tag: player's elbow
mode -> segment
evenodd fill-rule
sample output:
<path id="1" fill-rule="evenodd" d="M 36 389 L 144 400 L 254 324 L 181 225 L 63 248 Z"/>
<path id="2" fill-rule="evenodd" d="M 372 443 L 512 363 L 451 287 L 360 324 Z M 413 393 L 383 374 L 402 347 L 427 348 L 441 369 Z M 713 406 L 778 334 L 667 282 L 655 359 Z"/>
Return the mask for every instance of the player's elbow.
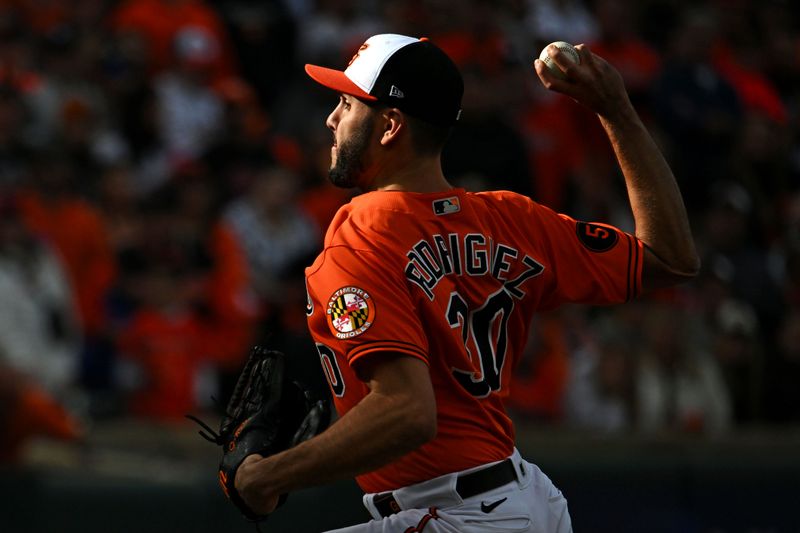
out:
<path id="1" fill-rule="evenodd" d="M 405 433 L 409 443 L 415 448 L 424 444 L 435 438 L 437 431 L 437 418 L 435 406 L 431 406 L 426 404 L 421 404 L 414 407 L 408 414 L 406 418 Z"/>
<path id="2" fill-rule="evenodd" d="M 437 433 L 437 420 L 435 411 L 431 414 L 426 413 L 426 414 L 418 416 L 414 422 L 412 430 L 412 440 L 415 446 L 420 446 L 434 439 Z"/>
<path id="3" fill-rule="evenodd" d="M 686 254 L 668 267 L 668 272 L 673 278 L 675 284 L 683 283 L 691 280 L 699 274 L 701 267 L 701 261 L 696 252 L 692 252 Z"/>
<path id="4" fill-rule="evenodd" d="M 662 276 L 669 285 L 678 285 L 690 281 L 696 277 L 700 273 L 701 263 L 699 257 L 695 255 L 693 256 L 684 258 L 671 264 L 667 265 L 663 268 Z"/>
<path id="5" fill-rule="evenodd" d="M 695 278 L 699 275 L 701 267 L 701 262 L 699 257 L 695 257 L 693 261 L 684 266 L 677 271 L 676 275 L 679 280 L 679 283 L 685 282 Z"/>
<path id="6" fill-rule="evenodd" d="M 699 274 L 701 266 L 700 258 L 695 252 L 687 253 L 682 256 L 667 261 L 656 255 L 650 249 L 646 249 L 642 279 L 643 287 L 645 291 L 675 286 L 692 280 Z"/>

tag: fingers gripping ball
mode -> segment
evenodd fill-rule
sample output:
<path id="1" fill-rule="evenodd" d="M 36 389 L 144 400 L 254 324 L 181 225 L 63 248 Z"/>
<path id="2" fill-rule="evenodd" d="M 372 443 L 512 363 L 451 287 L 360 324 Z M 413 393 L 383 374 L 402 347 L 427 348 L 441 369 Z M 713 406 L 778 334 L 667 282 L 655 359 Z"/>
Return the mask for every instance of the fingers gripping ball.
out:
<path id="1" fill-rule="evenodd" d="M 256 521 L 265 518 L 250 510 L 235 488 L 236 471 L 247 456 L 254 454 L 269 456 L 292 447 L 324 430 L 329 423 L 330 415 L 328 402 L 287 375 L 283 353 L 256 346 L 252 350 L 238 380 L 217 433 L 194 417 L 189 417 L 202 425 L 211 435 L 200 434 L 221 447 L 223 455 L 219 466 L 218 477 L 224 493 L 231 501 L 248 519 Z M 279 506 L 285 501 L 287 495 L 282 495 Z"/>
<path id="2" fill-rule="evenodd" d="M 565 79 L 565 74 L 550 56 L 548 53 L 548 47 L 552 45 L 559 49 L 563 57 L 565 57 L 575 63 L 580 64 L 580 55 L 572 44 L 562 41 L 556 41 L 546 46 L 541 52 L 539 58 L 547 67 L 552 74 L 560 79 Z"/>

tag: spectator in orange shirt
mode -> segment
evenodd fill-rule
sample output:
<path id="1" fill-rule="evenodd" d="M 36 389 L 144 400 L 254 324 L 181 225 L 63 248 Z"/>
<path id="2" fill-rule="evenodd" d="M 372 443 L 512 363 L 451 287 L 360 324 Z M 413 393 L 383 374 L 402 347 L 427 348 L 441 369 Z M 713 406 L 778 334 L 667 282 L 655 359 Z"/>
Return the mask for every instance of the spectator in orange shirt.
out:
<path id="1" fill-rule="evenodd" d="M 201 0 L 128 0 L 119 6 L 110 16 L 110 24 L 117 33 L 131 33 L 139 35 L 147 50 L 148 61 L 153 74 L 163 71 L 171 62 L 174 41 L 180 30 L 190 28 L 204 33 L 213 39 L 220 53 L 212 60 L 211 70 L 215 79 L 232 75 L 237 71 L 224 24 L 214 9 Z"/>
<path id="2" fill-rule="evenodd" d="M 646 103 L 644 99 L 661 68 L 661 59 L 657 51 L 635 33 L 632 20 L 636 12 L 636 6 L 628 0 L 600 0 L 594 4 L 594 13 L 599 29 L 597 38 L 591 45 L 595 53 L 607 58 L 619 69 L 633 102 L 638 105 Z"/>
<path id="3" fill-rule="evenodd" d="M 78 171 L 72 159 L 60 153 L 49 153 L 41 156 L 34 174 L 33 185 L 20 195 L 20 209 L 27 225 L 54 246 L 63 262 L 76 296 L 83 330 L 87 336 L 103 335 L 106 326 L 105 297 L 113 281 L 115 273 L 115 262 L 103 221 L 98 211 L 74 192 Z"/>
<path id="4" fill-rule="evenodd" d="M 138 362 L 146 379 L 145 386 L 134 395 L 134 411 L 144 415 L 166 418 L 181 416 L 194 406 L 196 376 L 205 367 L 207 376 L 224 390 L 217 395 L 224 397 L 229 383 L 228 375 L 238 364 L 253 340 L 258 309 L 252 296 L 246 262 L 235 235 L 217 218 L 218 206 L 214 187 L 202 167 L 191 167 L 186 169 L 145 204 L 142 247 L 134 252 L 140 259 L 128 263 L 144 265 L 142 274 L 129 273 L 127 287 L 141 304 L 123 330 L 119 346 L 129 357 Z"/>
<path id="5" fill-rule="evenodd" d="M 204 327 L 191 303 L 192 282 L 197 274 L 186 270 L 189 265 L 181 264 L 180 258 L 170 257 L 170 251 L 165 248 L 163 257 L 155 255 L 145 258 L 147 265 L 141 274 L 139 283 L 141 307 L 134 313 L 128 325 L 122 330 L 118 339 L 118 346 L 123 356 L 134 362 L 138 370 L 133 388 L 130 409 L 134 414 L 161 420 L 177 420 L 195 408 L 195 384 L 201 362 L 209 357 Z"/>
<path id="6" fill-rule="evenodd" d="M 560 421 L 563 410 L 563 400 L 570 368 L 568 351 L 565 335 L 564 326 L 557 313 L 550 313 L 534 320 L 522 358 L 512 375 L 510 392 L 506 405 L 520 415 L 530 418 L 554 423 Z"/>
<path id="7" fill-rule="evenodd" d="M 203 166 L 188 167 L 150 200 L 144 239 L 147 254 L 159 253 L 166 248 L 172 256 L 178 256 L 188 270 L 194 273 L 190 294 L 193 306 L 198 310 L 207 334 L 205 340 L 214 359 L 224 368 L 235 367 L 245 355 L 255 333 L 254 328 L 259 312 L 251 285 L 246 259 L 239 241 L 228 225 L 219 218 L 220 201 L 217 187 Z"/>

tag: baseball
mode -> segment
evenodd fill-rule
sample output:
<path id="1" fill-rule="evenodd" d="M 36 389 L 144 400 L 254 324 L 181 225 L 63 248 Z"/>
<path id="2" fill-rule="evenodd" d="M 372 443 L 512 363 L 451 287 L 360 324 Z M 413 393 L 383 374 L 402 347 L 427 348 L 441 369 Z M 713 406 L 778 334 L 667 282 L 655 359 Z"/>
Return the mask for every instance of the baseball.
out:
<path id="1" fill-rule="evenodd" d="M 580 64 L 580 57 L 578 52 L 572 44 L 562 41 L 556 41 L 544 47 L 540 54 L 539 58 L 548 68 L 553 75 L 564 80 L 565 76 L 564 73 L 548 54 L 546 49 L 551 45 L 556 46 L 564 55 L 575 63 Z"/>

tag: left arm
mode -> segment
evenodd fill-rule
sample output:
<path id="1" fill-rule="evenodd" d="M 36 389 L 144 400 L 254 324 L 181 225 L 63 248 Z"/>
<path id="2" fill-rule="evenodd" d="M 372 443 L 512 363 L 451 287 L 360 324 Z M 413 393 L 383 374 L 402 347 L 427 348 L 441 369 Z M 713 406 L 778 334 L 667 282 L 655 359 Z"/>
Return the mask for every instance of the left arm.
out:
<path id="1" fill-rule="evenodd" d="M 327 430 L 315 437 L 279 454 L 267 457 L 252 454 L 242 464 L 236 473 L 235 484 L 237 490 L 248 505 L 259 514 L 266 514 L 274 510 L 280 494 L 340 479 L 349 478 L 378 468 L 415 449 L 433 438 L 436 432 L 436 403 L 427 365 L 419 359 L 399 354 L 389 353 L 372 356 L 360 369 L 370 390 L 368 395 Z"/>

